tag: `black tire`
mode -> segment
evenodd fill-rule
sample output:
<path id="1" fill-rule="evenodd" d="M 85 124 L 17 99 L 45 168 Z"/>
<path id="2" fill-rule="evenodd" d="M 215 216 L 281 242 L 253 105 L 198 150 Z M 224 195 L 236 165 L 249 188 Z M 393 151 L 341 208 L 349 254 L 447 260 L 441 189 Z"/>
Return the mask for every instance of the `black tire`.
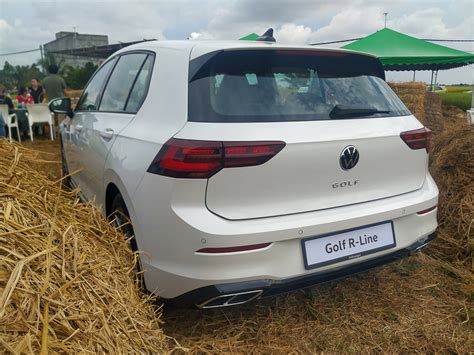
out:
<path id="1" fill-rule="evenodd" d="M 114 227 L 118 229 L 124 233 L 127 237 L 130 249 L 135 253 L 138 251 L 138 247 L 136 239 L 134 233 L 133 227 L 130 220 L 130 216 L 124 200 L 120 193 L 117 193 L 113 199 L 111 204 L 110 211 L 112 211 L 109 216 L 109 220 L 113 222 Z M 141 271 L 142 270 L 140 260 L 138 257 L 137 268 L 137 279 L 141 288 L 146 290 L 143 278 Z"/>
<path id="2" fill-rule="evenodd" d="M 74 187 L 72 185 L 71 178 L 67 175 L 69 175 L 69 170 L 66 163 L 65 158 L 63 143 L 61 136 L 60 138 L 60 148 L 61 162 L 62 176 L 65 177 L 62 181 L 63 188 L 64 187 L 69 189 Z"/>

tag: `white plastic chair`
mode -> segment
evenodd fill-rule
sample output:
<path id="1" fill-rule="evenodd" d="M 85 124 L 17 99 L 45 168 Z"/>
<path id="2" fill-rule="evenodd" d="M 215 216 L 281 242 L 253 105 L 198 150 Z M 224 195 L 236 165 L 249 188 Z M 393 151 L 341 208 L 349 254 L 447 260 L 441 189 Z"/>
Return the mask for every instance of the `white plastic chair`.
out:
<path id="1" fill-rule="evenodd" d="M 11 128 L 16 128 L 18 140 L 21 142 L 21 138 L 20 135 L 18 122 L 16 114 L 9 114 L 9 112 L 8 105 L 0 105 L 0 113 L 1 113 L 4 120 L 5 124 L 8 128 L 8 130 L 10 142 L 12 141 L 12 135 Z"/>
<path id="2" fill-rule="evenodd" d="M 51 140 L 54 140 L 54 124 L 53 115 L 46 104 L 27 104 L 28 116 L 29 128 L 31 141 L 33 141 L 33 132 L 32 128 L 33 124 L 42 123 L 49 124 L 50 128 L 50 132 Z"/>

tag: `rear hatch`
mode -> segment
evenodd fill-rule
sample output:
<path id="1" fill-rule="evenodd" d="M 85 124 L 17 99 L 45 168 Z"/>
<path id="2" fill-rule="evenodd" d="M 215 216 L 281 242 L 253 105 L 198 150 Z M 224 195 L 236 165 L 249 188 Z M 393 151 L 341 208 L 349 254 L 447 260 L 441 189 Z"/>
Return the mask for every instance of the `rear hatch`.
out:
<path id="1" fill-rule="evenodd" d="M 406 193 L 421 188 L 426 174 L 427 155 L 424 143 L 426 136 L 421 129 L 421 135 L 408 135 L 408 139 L 424 141 L 410 147 L 405 134 L 402 140 L 401 133 L 418 129 L 423 127 L 409 112 L 384 81 L 383 69 L 379 61 L 373 57 L 340 51 L 271 49 L 257 50 L 222 50 L 192 61 L 190 67 L 189 102 L 189 121 L 175 138 L 199 141 L 226 142 L 231 146 L 261 145 L 265 151 L 265 143 L 280 144 L 282 149 L 277 149 L 264 163 L 240 163 L 219 170 L 207 180 L 206 207 L 214 213 L 228 219 L 236 220 L 284 215 L 344 206 Z M 239 154 L 239 149 L 229 150 L 224 146 L 224 154 Z"/>

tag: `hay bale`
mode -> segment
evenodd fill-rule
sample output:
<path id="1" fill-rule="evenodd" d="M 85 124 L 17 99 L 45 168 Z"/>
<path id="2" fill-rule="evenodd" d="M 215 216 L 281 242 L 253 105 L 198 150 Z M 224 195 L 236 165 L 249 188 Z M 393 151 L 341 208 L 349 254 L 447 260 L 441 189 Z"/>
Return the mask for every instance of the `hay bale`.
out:
<path id="1" fill-rule="evenodd" d="M 437 134 L 442 131 L 445 119 L 444 119 L 441 99 L 438 94 L 431 92 L 427 92 L 425 99 L 425 110 L 426 126 L 431 130 L 433 134 Z"/>
<path id="2" fill-rule="evenodd" d="M 117 353 L 162 352 L 171 345 L 160 328 L 161 309 L 152 305 L 153 298 L 146 296 L 139 291 L 134 276 L 136 257 L 129 249 L 124 237 L 111 226 L 92 205 L 80 203 L 76 191 L 62 191 L 60 181 L 52 181 L 31 166 L 48 163 L 40 160 L 38 153 L 0 139 L 0 353 L 88 352 Z"/>
<path id="3" fill-rule="evenodd" d="M 434 136 L 430 153 L 430 170 L 438 185 L 440 192 L 439 209 L 440 237 L 433 252 L 438 256 L 449 261 L 458 261 L 474 270 L 474 258 L 473 254 L 474 246 L 473 232 L 474 210 L 474 126 L 467 124 L 465 120 L 461 122 L 455 118 L 451 118 L 443 125 L 443 129 L 439 134 Z"/>
<path id="4" fill-rule="evenodd" d="M 425 108 L 426 84 L 421 82 L 395 83 L 391 82 L 389 84 L 392 89 L 399 97 L 402 101 L 418 120 L 426 125 Z"/>

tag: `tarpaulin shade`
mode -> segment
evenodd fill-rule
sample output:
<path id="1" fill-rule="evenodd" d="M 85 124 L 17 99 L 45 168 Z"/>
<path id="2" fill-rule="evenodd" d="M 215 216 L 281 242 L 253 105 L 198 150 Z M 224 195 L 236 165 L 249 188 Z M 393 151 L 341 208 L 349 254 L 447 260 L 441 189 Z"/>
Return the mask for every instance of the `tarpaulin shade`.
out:
<path id="1" fill-rule="evenodd" d="M 369 53 L 377 56 L 381 61 L 385 70 L 434 70 L 449 69 L 464 66 L 474 62 L 474 54 L 443 46 L 419 39 L 386 28 L 357 41 L 344 46 L 341 48 Z"/>
<path id="2" fill-rule="evenodd" d="M 256 33 L 253 33 L 249 34 L 239 39 L 242 40 L 253 40 L 253 41 L 257 39 L 259 37 Z"/>

